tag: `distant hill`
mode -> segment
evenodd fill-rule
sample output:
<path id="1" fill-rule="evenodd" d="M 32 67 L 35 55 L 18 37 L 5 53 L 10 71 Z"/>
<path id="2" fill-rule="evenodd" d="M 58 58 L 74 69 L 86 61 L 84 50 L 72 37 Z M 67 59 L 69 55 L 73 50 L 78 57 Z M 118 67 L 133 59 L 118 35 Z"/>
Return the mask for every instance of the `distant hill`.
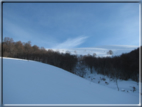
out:
<path id="1" fill-rule="evenodd" d="M 66 49 L 53 49 L 51 50 L 58 51 L 61 53 L 71 52 L 70 53 L 70 54 L 77 55 L 89 55 L 87 54 L 94 55 L 92 54 L 96 53 L 96 57 L 104 57 L 108 56 L 107 53 L 110 49 L 111 50 L 113 51 L 113 56 L 118 56 L 124 53 L 128 53 L 137 48 L 139 47 L 136 46 L 98 46 L 94 47 L 84 48 L 80 48 Z M 46 50 L 48 50 L 47 47 Z"/>

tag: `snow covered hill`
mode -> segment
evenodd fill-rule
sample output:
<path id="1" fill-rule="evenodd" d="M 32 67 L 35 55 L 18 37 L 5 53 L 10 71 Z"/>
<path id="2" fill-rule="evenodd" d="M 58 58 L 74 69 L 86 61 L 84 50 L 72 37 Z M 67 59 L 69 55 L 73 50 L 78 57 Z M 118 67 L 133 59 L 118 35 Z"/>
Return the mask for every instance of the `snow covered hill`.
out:
<path id="1" fill-rule="evenodd" d="M 70 73 L 62 69 L 55 67 L 51 65 L 45 64 L 39 62 L 23 60 L 19 59 L 5 58 L 3 58 L 3 98 L 4 104 L 139 104 L 139 95 L 138 93 L 139 91 L 137 87 L 137 92 L 131 92 L 127 93 L 127 92 L 118 91 L 112 87 L 107 87 L 104 83 L 99 84 L 94 82 L 91 82 L 87 80 L 76 75 Z M 128 83 L 125 81 L 120 81 L 124 84 L 123 85 Z"/>
<path id="2" fill-rule="evenodd" d="M 113 56 L 117 56 L 122 54 L 123 53 L 128 53 L 132 51 L 133 50 L 139 48 L 136 46 L 96 46 L 98 47 L 86 48 L 79 48 L 65 49 L 53 49 L 51 50 L 58 51 L 61 53 L 66 53 L 67 51 L 71 53 L 71 54 L 78 55 L 89 55 L 87 54 L 94 55 L 92 54 L 96 53 L 97 57 L 104 57 L 108 56 L 107 53 L 110 49 L 111 50 L 113 51 Z M 47 48 L 46 50 L 48 50 Z"/>

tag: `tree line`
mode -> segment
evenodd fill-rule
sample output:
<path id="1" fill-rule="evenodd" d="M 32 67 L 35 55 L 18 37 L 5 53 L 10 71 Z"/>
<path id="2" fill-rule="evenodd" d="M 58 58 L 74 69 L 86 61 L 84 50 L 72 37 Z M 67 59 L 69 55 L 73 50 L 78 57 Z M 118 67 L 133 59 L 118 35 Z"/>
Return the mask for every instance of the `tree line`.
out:
<path id="1" fill-rule="evenodd" d="M 24 59 L 37 61 L 53 65 L 61 68 L 70 72 L 73 72 L 73 70 L 77 62 L 77 57 L 74 55 L 70 55 L 70 53 L 65 53 L 65 54 L 53 51 L 54 50 L 48 50 L 48 51 L 42 47 L 40 49 L 39 47 L 35 45 L 31 46 L 31 42 L 29 41 L 26 43 L 22 43 L 21 41 L 15 42 L 14 42 L 12 38 L 6 37 L 5 37 L 2 43 L 2 56 L 5 57 L 10 57 Z"/>
<path id="2" fill-rule="evenodd" d="M 142 60 L 142 59 L 139 59 L 139 48 L 138 48 L 134 50 L 129 53 L 126 53 L 119 56 L 109 57 L 98 57 L 98 58 L 91 56 L 84 56 L 82 60 L 86 65 L 89 69 L 90 67 L 90 72 L 93 73 L 93 67 L 95 69 L 94 71 L 98 73 L 98 74 L 102 74 L 112 78 L 118 78 L 124 80 L 133 79 L 131 80 L 138 81 L 139 77 L 139 60 Z M 141 47 L 142 49 L 142 46 Z"/>
<path id="3" fill-rule="evenodd" d="M 126 80 L 131 79 L 135 81 L 138 81 L 139 77 L 139 48 L 134 50 L 129 53 L 123 54 L 119 56 L 109 57 L 96 57 L 96 54 L 90 55 L 81 56 L 71 55 L 69 52 L 65 53 L 61 53 L 57 51 L 49 50 L 44 49 L 43 47 L 39 48 L 39 47 L 35 45 L 31 46 L 31 42 L 23 43 L 20 41 L 14 42 L 12 38 L 6 37 L 5 37 L 2 43 L 2 56 L 4 57 L 8 57 L 19 58 L 24 59 L 37 61 L 53 65 L 68 71 L 72 73 L 74 73 L 82 77 L 84 76 L 86 72 L 86 68 L 90 69 L 90 73 L 97 72 L 98 74 L 102 74 L 111 78 L 118 79 Z M 112 54 L 112 51 L 109 51 L 108 54 Z"/>

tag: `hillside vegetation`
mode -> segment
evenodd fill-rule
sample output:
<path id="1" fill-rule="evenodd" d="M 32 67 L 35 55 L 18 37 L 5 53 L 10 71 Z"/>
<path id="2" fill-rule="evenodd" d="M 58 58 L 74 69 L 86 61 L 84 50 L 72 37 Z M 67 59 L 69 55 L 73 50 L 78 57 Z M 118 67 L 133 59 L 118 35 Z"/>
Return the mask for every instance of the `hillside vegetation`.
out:
<path id="1" fill-rule="evenodd" d="M 61 53 L 56 51 L 50 50 L 46 50 L 42 47 L 40 48 L 37 46 L 36 45 L 32 46 L 30 41 L 26 43 L 25 43 L 20 42 L 22 41 L 14 42 L 12 38 L 5 37 L 3 42 L 2 45 L 2 56 L 4 57 L 8 57 L 24 59 L 37 61 L 53 65 L 68 71 L 72 73 L 76 74 L 82 77 L 84 77 L 84 76 L 86 72 L 86 68 L 90 69 L 90 73 L 97 72 L 98 74 L 102 74 L 111 78 L 115 79 L 119 79 L 126 80 L 131 79 L 135 81 L 138 81 L 139 77 L 139 48 L 132 51 L 130 53 L 126 53 L 119 56 L 107 57 L 95 57 L 95 52 L 93 56 L 89 55 L 81 56 L 71 55 L 69 52 L 65 53 Z"/>

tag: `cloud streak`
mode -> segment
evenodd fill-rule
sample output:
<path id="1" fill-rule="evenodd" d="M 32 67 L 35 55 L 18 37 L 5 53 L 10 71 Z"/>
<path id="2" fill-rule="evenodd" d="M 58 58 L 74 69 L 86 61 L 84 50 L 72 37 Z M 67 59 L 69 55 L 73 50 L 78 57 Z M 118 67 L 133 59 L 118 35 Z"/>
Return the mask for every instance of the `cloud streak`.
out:
<path id="1" fill-rule="evenodd" d="M 61 49 L 66 49 L 71 48 L 75 48 L 80 45 L 84 42 L 85 42 L 85 40 L 89 37 L 83 36 L 82 37 L 78 37 L 73 39 L 70 39 L 70 38 L 65 41 L 62 43 L 61 43 L 54 47 L 52 48 Z"/>

